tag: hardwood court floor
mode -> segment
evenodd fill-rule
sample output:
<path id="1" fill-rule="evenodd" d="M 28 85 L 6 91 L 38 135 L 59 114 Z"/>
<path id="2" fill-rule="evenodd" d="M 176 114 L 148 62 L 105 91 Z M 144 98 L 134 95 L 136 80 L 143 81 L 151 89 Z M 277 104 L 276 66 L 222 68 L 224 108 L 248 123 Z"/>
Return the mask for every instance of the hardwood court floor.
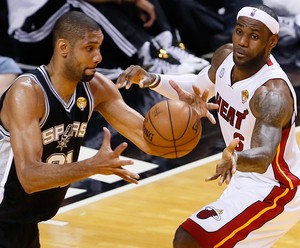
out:
<path id="1" fill-rule="evenodd" d="M 81 207 L 58 214 L 52 221 L 57 221 L 56 225 L 46 224 L 44 223 L 40 224 L 41 240 L 41 244 L 43 248 L 144 248 L 168 248 L 172 247 L 172 243 L 173 235 L 178 225 L 201 206 L 212 201 L 220 195 L 224 188 L 217 186 L 217 182 L 204 182 L 204 178 L 214 172 L 216 162 L 221 154 L 218 154 L 211 157 L 191 163 L 185 166 L 175 169 L 171 172 L 166 172 L 156 176 L 142 180 L 139 186 L 129 185 L 123 187 L 124 191 L 117 189 L 109 196 Z M 293 228 L 272 247 L 274 248 L 293 248 L 300 247 L 300 223 Z M 300 134 L 298 140 L 300 145 Z"/>

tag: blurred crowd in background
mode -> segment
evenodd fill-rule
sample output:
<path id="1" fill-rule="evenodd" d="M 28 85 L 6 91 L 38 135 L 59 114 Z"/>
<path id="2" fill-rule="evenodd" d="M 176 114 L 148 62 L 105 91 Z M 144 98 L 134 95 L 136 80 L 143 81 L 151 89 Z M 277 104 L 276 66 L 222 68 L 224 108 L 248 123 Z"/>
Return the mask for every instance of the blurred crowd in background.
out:
<path id="1" fill-rule="evenodd" d="M 122 71 L 132 64 L 138 64 L 153 73 L 170 74 L 197 73 L 209 64 L 209 60 L 213 51 L 220 46 L 231 41 L 231 36 L 235 23 L 237 11 L 243 6 L 263 3 L 274 9 L 279 17 L 281 38 L 274 54 L 280 64 L 300 68 L 300 6 L 298 0 L 212 0 L 85 0 L 0 0 L 0 96 L 15 77 L 42 64 L 47 64 L 52 54 L 52 47 L 51 32 L 56 20 L 64 13 L 73 10 L 82 11 L 98 22 L 104 34 L 104 42 L 100 49 L 103 59 L 97 70 L 114 81 Z M 143 114 L 153 105 L 163 98 L 153 91 L 141 90 L 133 87 L 131 91 L 120 90 L 127 103 Z M 100 124 L 107 125 L 99 114 L 94 114 L 88 130 L 85 145 L 92 148 L 99 148 L 102 141 L 102 135 L 98 128 Z M 116 135 L 112 142 L 120 142 L 121 137 Z M 114 130 L 110 131 L 115 134 Z"/>

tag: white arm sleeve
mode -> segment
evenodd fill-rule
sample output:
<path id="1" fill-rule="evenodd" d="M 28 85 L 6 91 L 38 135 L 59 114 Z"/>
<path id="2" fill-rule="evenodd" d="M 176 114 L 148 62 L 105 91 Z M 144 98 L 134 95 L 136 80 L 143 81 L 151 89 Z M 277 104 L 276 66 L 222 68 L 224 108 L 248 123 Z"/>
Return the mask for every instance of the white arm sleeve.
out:
<path id="1" fill-rule="evenodd" d="M 151 89 L 168 98 L 178 100 L 178 96 L 177 93 L 172 87 L 169 83 L 170 79 L 176 82 L 182 89 L 191 93 L 193 92 L 193 90 L 192 85 L 193 85 L 197 86 L 200 90 L 202 93 L 205 89 L 209 89 L 209 94 L 208 99 L 212 98 L 214 95 L 214 84 L 210 79 L 208 75 L 208 71 L 210 67 L 210 65 L 200 71 L 199 74 L 170 75 L 168 75 L 160 74 L 161 79 L 159 84 L 154 88 L 151 88 Z"/>

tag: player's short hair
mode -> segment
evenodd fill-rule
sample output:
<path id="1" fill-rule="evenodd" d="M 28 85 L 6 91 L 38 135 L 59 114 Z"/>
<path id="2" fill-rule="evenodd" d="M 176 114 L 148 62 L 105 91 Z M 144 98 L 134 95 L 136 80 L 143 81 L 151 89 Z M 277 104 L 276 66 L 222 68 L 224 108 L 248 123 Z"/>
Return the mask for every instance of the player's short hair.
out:
<path id="1" fill-rule="evenodd" d="M 96 31 L 101 29 L 97 22 L 92 19 L 85 14 L 79 11 L 70 11 L 61 16 L 56 22 L 53 29 L 53 42 L 55 46 L 55 44 L 57 40 L 62 38 L 68 40 L 71 44 L 75 44 L 75 42 L 79 40 L 84 38 L 85 34 L 88 32 Z"/>

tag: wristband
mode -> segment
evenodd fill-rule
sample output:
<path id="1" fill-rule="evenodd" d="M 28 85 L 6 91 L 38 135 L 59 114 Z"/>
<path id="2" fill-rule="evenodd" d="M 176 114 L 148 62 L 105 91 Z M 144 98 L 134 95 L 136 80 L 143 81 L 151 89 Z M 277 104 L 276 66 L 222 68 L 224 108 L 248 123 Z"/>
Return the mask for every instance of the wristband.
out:
<path id="1" fill-rule="evenodd" d="M 153 88 L 157 87 L 160 83 L 161 79 L 160 75 L 156 74 L 155 73 L 156 78 L 153 83 L 152 83 L 147 87 L 152 88 Z"/>

